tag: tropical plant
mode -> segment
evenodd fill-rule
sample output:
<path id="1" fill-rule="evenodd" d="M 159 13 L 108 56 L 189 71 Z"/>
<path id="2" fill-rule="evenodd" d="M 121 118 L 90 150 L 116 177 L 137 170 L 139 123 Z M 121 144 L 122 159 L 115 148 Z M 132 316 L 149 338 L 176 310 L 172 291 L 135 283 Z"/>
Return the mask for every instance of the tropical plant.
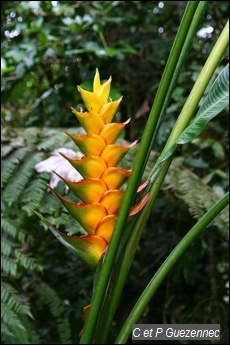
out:
<path id="1" fill-rule="evenodd" d="M 115 194 L 108 202 L 102 203 L 105 198 L 113 188 L 104 188 L 99 194 L 99 187 L 93 187 L 91 178 L 101 178 L 108 185 L 102 176 L 113 165 L 110 161 L 119 162 L 124 151 L 118 145 L 110 145 L 117 137 L 120 130 L 107 128 L 120 101 L 108 102 L 110 80 L 101 85 L 97 71 L 94 80 L 93 92 L 85 91 L 79 88 L 88 112 L 74 112 L 85 129 L 89 134 L 79 137 L 71 137 L 87 157 L 73 160 L 65 156 L 75 168 L 86 178 L 86 182 L 89 187 L 82 191 L 83 180 L 73 185 L 68 181 L 64 180 L 80 198 L 87 202 L 86 206 L 87 210 L 81 215 L 78 209 L 83 209 L 84 204 L 69 203 L 55 192 L 56 196 L 62 201 L 68 210 L 87 230 L 90 234 L 102 236 L 108 242 L 98 249 L 91 243 L 80 246 L 81 253 L 90 263 L 94 254 L 93 267 L 98 266 L 95 276 L 95 288 L 90 309 L 88 307 L 84 317 L 86 321 L 80 343 L 88 343 L 92 341 L 97 343 L 106 342 L 107 337 L 116 307 L 128 272 L 143 229 L 172 160 L 176 147 L 180 145 L 189 143 L 201 133 L 207 123 L 228 105 L 228 65 L 221 73 L 210 90 L 193 121 L 191 119 L 215 70 L 225 51 L 228 40 L 228 25 L 226 25 L 198 78 L 184 106 L 162 153 L 156 162 L 148 178 L 148 196 L 145 200 L 146 205 L 137 217 L 135 224 L 127 225 L 127 221 L 137 189 L 137 184 L 141 177 L 145 166 L 154 131 L 161 119 L 162 111 L 166 106 L 185 56 L 184 49 L 189 47 L 192 35 L 196 32 L 198 22 L 205 8 L 205 4 L 190 4 L 186 11 L 160 85 L 142 140 L 125 195 L 122 193 L 122 200 Z M 132 324 L 137 322 L 154 293 L 170 270 L 189 246 L 228 203 L 228 193 L 204 214 L 177 246 L 158 271 L 151 281 L 126 321 L 116 341 L 117 344 L 128 339 Z M 76 247 L 79 255 L 79 237 L 69 237 L 56 231 L 58 239 L 69 246 Z M 111 223 L 110 219 L 117 211 L 121 201 L 121 207 L 118 218 Z M 104 206 L 101 213 L 92 206 L 98 206 L 98 202 Z M 94 194 L 99 195 L 99 200 L 95 198 Z M 112 180 L 120 180 L 120 177 Z M 84 213 L 84 221 L 81 219 Z M 108 142 L 111 137 L 115 138 Z"/>
<path id="2" fill-rule="evenodd" d="M 122 195 L 121 200 L 112 195 L 112 209 L 115 204 L 115 228 L 113 221 L 108 235 L 105 228 L 100 235 L 100 242 L 107 244 L 97 252 L 96 261 L 94 249 L 90 248 L 89 256 L 84 254 L 88 246 L 80 247 L 80 257 L 87 262 L 90 267 L 96 267 L 90 308 L 86 308 L 84 317 L 85 321 L 80 343 L 104 343 L 108 342 L 123 343 L 127 342 L 131 333 L 131 325 L 139 321 L 154 295 L 172 269 L 176 273 L 175 263 L 187 268 L 186 279 L 192 284 L 188 271 L 189 263 L 179 260 L 185 252 L 189 252 L 206 229 L 217 228 L 224 239 L 228 230 L 227 213 L 228 194 L 219 195 L 208 186 L 208 181 L 200 178 L 185 167 L 182 157 L 175 158 L 179 147 L 189 151 L 189 146 L 197 143 L 200 135 L 210 121 L 228 105 L 228 64 L 213 82 L 212 78 L 226 50 L 228 39 L 228 22 L 223 30 L 198 77 L 184 105 L 165 146 L 161 153 L 151 151 L 162 124 L 175 85 L 201 18 L 207 5 L 207 2 L 189 2 L 186 9 L 157 93 L 140 145 L 131 148 L 122 162 L 124 169 L 132 169 L 125 193 L 116 185 L 116 195 Z M 72 190 L 69 194 L 71 201 L 67 201 L 60 195 L 66 191 L 63 184 L 58 184 L 57 189 L 51 188 L 57 199 L 45 189 L 50 176 L 46 173 L 38 174 L 32 168 L 46 158 L 45 152 L 56 149 L 58 145 L 74 148 L 58 130 L 42 133 L 40 129 L 33 128 L 19 132 L 5 131 L 3 139 L 3 217 L 3 254 L 5 258 L 3 266 L 5 274 L 2 295 L 5 313 L 3 327 L 4 343 L 42 343 L 45 335 L 35 333 L 36 322 L 31 319 L 35 311 L 23 298 L 23 294 L 32 294 L 35 300 L 38 296 L 47 307 L 55 323 L 60 343 L 79 342 L 78 336 L 71 331 L 71 317 L 67 317 L 68 308 L 63 307 L 64 299 L 42 280 L 47 279 L 40 276 L 41 266 L 25 244 L 34 245 L 31 236 L 31 228 L 37 229 L 39 238 L 44 240 L 32 209 L 47 224 L 49 229 L 64 243 L 73 245 L 79 256 L 79 246 L 75 245 L 82 237 L 82 230 L 62 208 L 59 199 L 80 223 L 91 234 L 83 237 L 89 238 L 95 236 L 94 231 L 86 224 L 96 219 L 97 226 L 106 217 L 111 207 L 99 219 L 92 206 L 102 204 L 94 199 L 95 193 L 87 193 L 79 187 L 95 180 L 101 185 L 101 176 L 88 176 L 86 171 L 91 171 L 84 162 L 90 162 L 90 167 L 104 167 L 103 172 L 107 169 L 107 164 L 112 158 L 117 163 L 117 153 L 124 152 L 121 146 L 112 143 L 126 123 L 120 125 L 113 123 L 101 124 L 100 107 L 108 109 L 108 115 L 111 120 L 116 110 L 112 109 L 114 102 L 108 101 L 109 81 L 101 85 L 98 73 L 96 73 L 93 93 L 79 88 L 87 109 L 86 113 L 73 110 L 80 122 L 89 134 L 85 135 L 78 128 L 74 134 L 72 129 L 68 130 L 70 136 L 80 149 L 89 159 L 67 158 L 85 179 L 79 182 L 72 182 L 58 174 L 70 189 L 78 186 L 85 203 L 89 205 L 89 218 L 83 219 L 71 206 L 76 205 L 76 197 Z M 178 198 L 188 205 L 188 210 L 199 221 L 175 240 L 175 248 L 167 258 L 169 250 L 156 255 L 158 264 L 163 263 L 151 279 L 151 271 L 147 270 L 150 281 L 140 298 L 129 315 L 124 318 L 114 334 L 112 325 L 115 313 L 136 252 L 146 234 L 145 227 L 153 208 L 161 196 L 160 191 L 161 186 L 168 197 Z M 146 196 L 139 205 L 137 214 L 128 221 L 139 185 L 147 179 L 148 183 L 144 184 Z M 28 287 L 28 283 L 14 289 L 13 284 L 21 279 L 24 271 L 29 269 L 37 278 Z M 81 120 L 92 112 L 91 106 L 96 107 L 95 122 L 100 128 L 95 131 L 94 122 Z M 72 322 L 81 317 L 79 309 L 89 304 L 83 302 L 81 306 L 74 304 L 75 315 Z M 68 283 L 70 290 L 79 289 L 77 281 L 69 277 Z M 77 259 L 72 259 L 71 269 L 81 270 L 81 264 Z M 47 231 L 45 240 L 54 245 Z M 116 127 L 112 142 L 107 142 Z M 53 344 L 54 340 L 51 334 L 47 341 Z M 64 259 L 70 254 L 63 249 Z M 125 153 L 130 148 L 129 144 L 125 144 Z M 151 227 L 156 226 L 150 216 Z M 89 290 L 92 278 L 86 284 Z M 41 261 L 42 247 L 38 253 Z M 226 176 L 222 172 L 222 178 L 227 181 Z M 208 241 L 211 250 L 214 244 Z M 105 156 L 109 152 L 111 148 L 112 155 Z M 148 245 L 143 245 L 148 253 Z M 219 271 L 225 272 L 223 265 Z M 38 279 L 41 283 L 35 288 Z M 13 335 L 14 325 L 17 329 Z M 69 291 L 69 299 L 73 293 Z M 226 181 L 223 188 L 227 189 Z"/>

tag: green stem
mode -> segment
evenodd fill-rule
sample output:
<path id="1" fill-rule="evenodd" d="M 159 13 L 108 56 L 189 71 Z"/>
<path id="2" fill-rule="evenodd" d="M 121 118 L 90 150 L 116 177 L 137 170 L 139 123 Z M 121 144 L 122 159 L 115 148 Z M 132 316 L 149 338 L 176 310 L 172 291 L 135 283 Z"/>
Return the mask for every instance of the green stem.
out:
<path id="1" fill-rule="evenodd" d="M 175 248 L 164 262 L 151 280 L 135 305 L 132 311 L 127 319 L 116 340 L 114 344 L 125 344 L 130 336 L 133 324 L 137 324 L 145 309 L 169 272 L 172 268 L 178 261 L 188 248 L 198 237 L 207 227 L 214 218 L 228 205 L 229 201 L 229 193 L 226 193 L 224 197 L 220 200 L 202 217 L 184 237 Z"/>
<path id="2" fill-rule="evenodd" d="M 130 209 L 132 205 L 136 191 L 150 151 L 154 132 L 164 103 L 164 96 L 167 92 L 170 86 L 171 78 L 174 74 L 176 65 L 185 39 L 190 26 L 191 20 L 198 4 L 195 2 L 189 2 L 187 7 L 186 18 L 183 22 L 184 28 L 178 34 L 178 38 L 175 42 L 172 54 L 167 65 L 154 102 L 150 114 L 143 136 L 127 188 L 124 200 L 119 211 L 119 215 L 107 253 L 100 272 L 91 302 L 91 307 L 84 327 L 84 331 L 80 343 L 83 344 L 91 343 L 95 330 L 102 304 L 103 304 L 105 294 L 115 260 L 123 230 L 126 224 Z"/>

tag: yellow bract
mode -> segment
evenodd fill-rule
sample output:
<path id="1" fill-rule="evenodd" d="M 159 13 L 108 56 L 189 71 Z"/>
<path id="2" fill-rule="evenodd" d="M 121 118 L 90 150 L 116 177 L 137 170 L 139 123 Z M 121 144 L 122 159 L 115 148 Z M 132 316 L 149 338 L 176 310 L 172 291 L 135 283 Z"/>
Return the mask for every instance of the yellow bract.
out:
<path id="1" fill-rule="evenodd" d="M 97 95 L 102 99 L 104 103 L 107 103 L 109 97 L 111 81 L 112 79 L 110 75 L 110 78 L 103 84 L 101 84 L 100 77 L 98 69 L 96 69 L 96 71 L 94 79 L 93 88 L 93 92 Z"/>

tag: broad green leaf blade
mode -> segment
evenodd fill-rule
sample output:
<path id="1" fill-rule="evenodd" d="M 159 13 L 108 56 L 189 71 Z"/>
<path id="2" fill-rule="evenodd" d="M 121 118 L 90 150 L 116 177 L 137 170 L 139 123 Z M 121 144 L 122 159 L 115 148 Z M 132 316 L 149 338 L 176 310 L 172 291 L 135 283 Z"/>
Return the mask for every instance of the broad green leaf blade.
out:
<path id="1" fill-rule="evenodd" d="M 216 79 L 203 103 L 195 118 L 191 124 L 186 128 L 178 138 L 171 146 L 168 150 L 162 153 L 150 175 L 151 182 L 153 182 L 158 174 L 163 163 L 172 155 L 176 148 L 180 144 L 185 144 L 191 141 L 197 137 L 203 130 L 209 121 L 219 114 L 229 103 L 229 63 L 221 72 Z"/>
<path id="2" fill-rule="evenodd" d="M 229 63 L 222 71 L 217 78 L 214 83 L 203 103 L 193 122 L 187 127 L 177 140 L 177 144 L 183 144 L 187 143 L 191 141 L 199 135 L 205 127 L 209 121 L 219 114 L 229 103 Z"/>

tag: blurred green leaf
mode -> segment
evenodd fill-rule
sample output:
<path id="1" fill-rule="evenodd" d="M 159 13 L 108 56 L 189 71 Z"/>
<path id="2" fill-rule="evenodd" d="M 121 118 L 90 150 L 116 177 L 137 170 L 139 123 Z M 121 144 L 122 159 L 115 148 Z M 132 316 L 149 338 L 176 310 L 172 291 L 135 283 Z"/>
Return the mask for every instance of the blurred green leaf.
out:
<path id="1" fill-rule="evenodd" d="M 180 136 L 177 140 L 177 144 L 184 144 L 189 142 L 198 136 L 202 131 L 208 122 L 222 111 L 228 105 L 229 101 L 229 65 L 227 65 L 219 75 L 212 86 L 212 87 L 208 94 L 195 118 L 192 122 Z"/>

